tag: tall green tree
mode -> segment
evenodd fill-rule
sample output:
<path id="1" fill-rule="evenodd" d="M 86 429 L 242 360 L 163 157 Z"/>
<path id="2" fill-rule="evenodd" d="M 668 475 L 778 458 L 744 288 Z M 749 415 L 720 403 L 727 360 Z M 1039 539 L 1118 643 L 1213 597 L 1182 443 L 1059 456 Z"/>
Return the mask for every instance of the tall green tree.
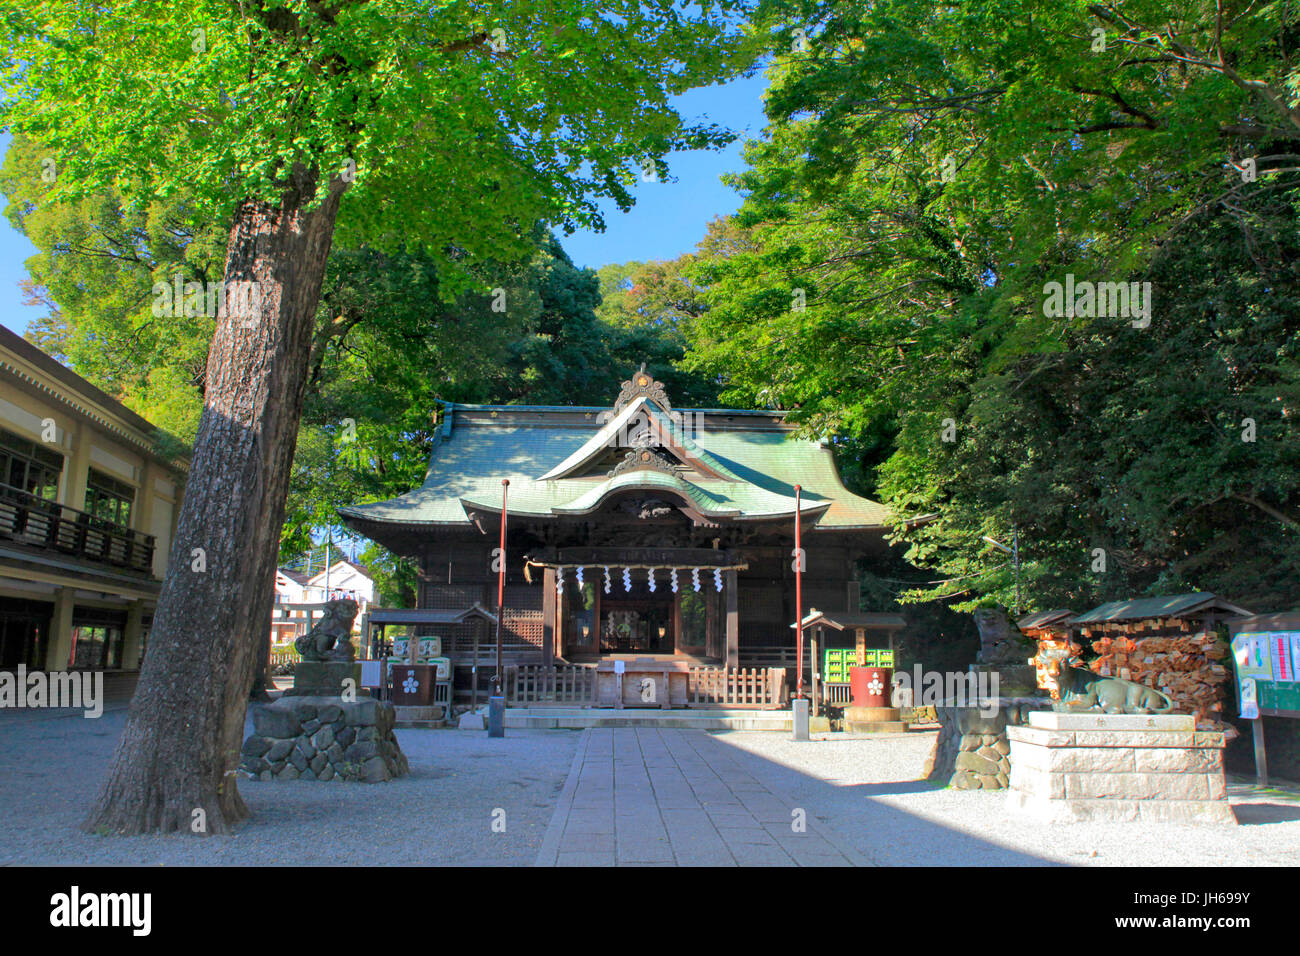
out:
<path id="1" fill-rule="evenodd" d="M 1014 569 L 982 537 L 1020 538 L 1027 603 L 1081 603 L 1150 590 L 1216 587 L 1245 602 L 1294 604 L 1300 492 L 1293 478 L 1296 277 L 1291 264 L 1300 136 L 1290 94 L 1298 77 L 1288 57 L 1298 15 L 1287 6 L 985 0 L 941 6 L 894 0 L 868 5 L 810 1 L 764 3 L 759 22 L 774 50 L 768 134 L 746 148 L 750 168 L 733 180 L 747 197 L 737 217 L 756 245 L 736 255 L 698 261 L 691 273 L 708 306 L 693 331 L 688 364 L 721 377 L 728 401 L 788 408 L 808 431 L 834 438 L 849 477 L 893 506 L 910 559 L 941 583 L 912 589 L 913 600 L 1014 603 Z M 1152 283 L 1149 315 L 1120 315 L 1083 298 L 1056 312 L 1048 306 L 1051 283 Z M 1097 548 L 1109 556 L 1105 572 L 1092 571 Z"/>
<path id="2" fill-rule="evenodd" d="M 126 0 L 110 7 L 80 2 L 3 3 L 0 8 L 4 124 L 50 148 L 32 175 L 53 178 L 50 201 L 68 200 L 114 186 L 138 208 L 188 188 L 194 200 L 192 222 L 228 222 L 223 281 L 228 292 L 209 348 L 204 399 L 187 490 L 134 706 L 100 795 L 84 826 L 118 834 L 189 829 L 201 818 L 206 832 L 222 832 L 248 815 L 234 778 L 258 633 L 264 630 L 321 286 L 335 232 L 349 246 L 364 238 L 393 245 L 404 236 L 475 258 L 510 259 L 536 221 L 597 224 L 596 200 L 606 195 L 628 205 L 633 160 L 659 163 L 670 149 L 712 146 L 726 138 L 715 130 L 686 124 L 669 105 L 670 95 L 724 78 L 736 65 L 729 2 L 681 9 L 676 4 L 583 0 L 520 2 L 492 9 L 458 0 L 352 0 L 233 4 L 208 0 L 163 4 Z M 460 257 L 452 253 L 438 264 L 449 295 L 470 285 Z"/>

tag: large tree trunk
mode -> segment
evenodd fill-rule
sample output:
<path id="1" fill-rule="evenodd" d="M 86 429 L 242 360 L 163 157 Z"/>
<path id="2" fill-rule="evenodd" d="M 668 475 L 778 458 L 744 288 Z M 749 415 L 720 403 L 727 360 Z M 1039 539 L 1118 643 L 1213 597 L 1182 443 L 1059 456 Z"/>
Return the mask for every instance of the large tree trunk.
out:
<path id="1" fill-rule="evenodd" d="M 230 232 L 225 273 L 228 291 L 209 354 L 205 401 L 177 530 L 151 634 L 151 646 L 110 771 L 83 830 L 126 834 L 180 830 L 221 834 L 249 814 L 236 786 L 236 772 L 257 648 L 269 630 L 279 538 L 302 403 L 315 314 L 343 184 L 335 179 L 323 204 L 307 212 L 315 177 L 297 167 L 278 206 L 252 200 L 240 203 Z M 255 281 L 261 301 L 234 295 L 230 283 Z"/>
<path id="2" fill-rule="evenodd" d="M 269 664 L 269 659 L 271 648 L 271 638 L 269 619 L 268 626 L 265 634 L 259 639 L 254 656 L 254 677 L 249 697 L 250 701 L 259 701 L 266 702 L 271 700 L 270 691 L 274 689 L 274 683 Z"/>

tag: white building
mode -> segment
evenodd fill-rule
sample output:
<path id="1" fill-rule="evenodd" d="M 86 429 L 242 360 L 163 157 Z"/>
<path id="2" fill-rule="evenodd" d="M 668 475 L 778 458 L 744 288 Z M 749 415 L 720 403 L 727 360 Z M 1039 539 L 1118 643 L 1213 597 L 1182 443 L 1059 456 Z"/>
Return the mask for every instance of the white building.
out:
<path id="1" fill-rule="evenodd" d="M 311 577 L 307 583 L 305 590 L 308 596 L 305 600 L 321 602 L 334 598 L 350 597 L 357 601 L 363 612 L 366 606 L 374 602 L 375 590 L 374 582 L 366 568 L 348 560 L 341 560 Z"/>
<path id="2" fill-rule="evenodd" d="M 349 597 L 358 602 L 359 610 L 353 629 L 359 629 L 361 620 L 368 606 L 374 602 L 375 586 L 366 567 L 347 560 L 339 560 L 326 570 L 310 575 L 281 568 L 276 571 L 275 602 L 276 606 L 307 604 L 320 605 L 332 599 Z M 282 609 L 277 607 L 272 614 L 272 644 L 283 644 L 291 641 L 310 628 L 309 616 L 313 613 L 305 609 Z"/>

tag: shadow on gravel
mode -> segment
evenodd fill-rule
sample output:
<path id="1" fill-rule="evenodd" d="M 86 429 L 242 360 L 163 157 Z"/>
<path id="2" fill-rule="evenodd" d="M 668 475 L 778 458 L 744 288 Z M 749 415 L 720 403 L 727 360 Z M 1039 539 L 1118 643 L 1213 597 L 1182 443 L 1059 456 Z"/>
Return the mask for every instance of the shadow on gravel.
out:
<path id="1" fill-rule="evenodd" d="M 1300 806 L 1295 805 L 1264 803 L 1247 803 L 1232 806 L 1233 811 L 1240 825 L 1255 825 L 1279 823 L 1300 820 Z"/>
<path id="2" fill-rule="evenodd" d="M 792 767 L 773 761 L 727 742 L 725 733 L 712 735 L 733 763 L 744 769 L 793 806 L 806 809 L 861 856 L 880 866 L 1060 866 L 1069 865 L 1000 845 L 874 799 L 890 795 L 931 792 L 941 788 L 923 780 L 840 786 L 808 775 Z"/>
<path id="3" fill-rule="evenodd" d="M 843 789 L 847 789 L 866 797 L 932 792 L 936 790 L 943 789 L 942 785 L 925 780 L 904 781 L 862 784 L 853 785 Z"/>

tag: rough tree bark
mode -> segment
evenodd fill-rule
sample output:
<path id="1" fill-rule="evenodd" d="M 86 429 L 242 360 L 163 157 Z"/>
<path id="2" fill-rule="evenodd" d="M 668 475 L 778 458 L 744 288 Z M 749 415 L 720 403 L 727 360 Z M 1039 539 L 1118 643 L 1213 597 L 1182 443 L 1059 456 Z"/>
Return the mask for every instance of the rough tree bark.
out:
<path id="1" fill-rule="evenodd" d="M 225 282 L 256 282 L 260 301 L 228 292 L 208 356 L 205 400 L 183 503 L 151 634 L 151 645 L 108 776 L 82 828 L 91 832 L 127 834 L 180 830 L 220 834 L 248 816 L 235 779 L 257 649 L 269 629 L 279 537 L 301 410 L 316 308 L 344 184 L 333 179 L 326 199 L 312 211 L 306 210 L 316 182 L 314 174 L 298 166 L 291 174 L 278 205 L 249 200 L 239 204 L 229 235 Z M 207 570 L 196 570 L 200 548 Z"/>
<path id="2" fill-rule="evenodd" d="M 270 691 L 274 689 L 274 685 L 269 663 L 269 658 L 271 647 L 271 635 L 269 625 L 267 631 L 259 640 L 254 655 L 254 675 L 248 700 L 265 702 L 271 700 Z"/>

